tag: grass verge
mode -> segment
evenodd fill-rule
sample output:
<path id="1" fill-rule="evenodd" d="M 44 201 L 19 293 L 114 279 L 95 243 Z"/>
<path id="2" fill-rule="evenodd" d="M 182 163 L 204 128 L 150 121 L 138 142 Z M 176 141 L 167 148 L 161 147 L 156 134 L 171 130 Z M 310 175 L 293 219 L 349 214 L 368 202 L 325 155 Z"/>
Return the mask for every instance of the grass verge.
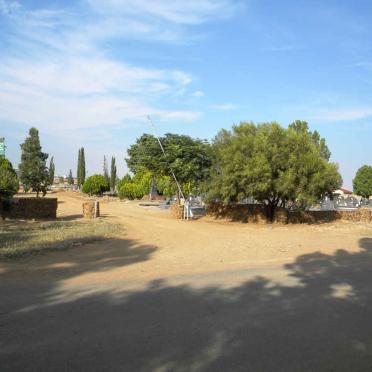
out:
<path id="1" fill-rule="evenodd" d="M 64 222 L 66 221 L 28 223 L 14 222 L 0 226 L 0 260 L 23 257 L 27 255 L 32 255 L 39 254 L 47 250 L 65 249 L 85 243 L 96 241 L 116 236 L 122 231 L 122 226 L 110 223 L 100 220 L 86 222 Z"/>

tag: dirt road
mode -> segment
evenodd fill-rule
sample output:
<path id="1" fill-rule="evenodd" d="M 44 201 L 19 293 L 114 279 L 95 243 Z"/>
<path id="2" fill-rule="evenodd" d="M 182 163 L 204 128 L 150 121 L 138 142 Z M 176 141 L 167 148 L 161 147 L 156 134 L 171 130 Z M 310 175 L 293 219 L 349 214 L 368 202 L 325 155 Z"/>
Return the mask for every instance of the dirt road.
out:
<path id="1" fill-rule="evenodd" d="M 216 222 L 207 219 L 189 222 L 174 220 L 164 211 L 130 202 L 100 203 L 104 219 L 124 225 L 125 233 L 117 238 L 14 262 L 0 262 L 0 371 L 31 370 L 130 371 L 331 371 L 372 370 L 372 226 L 343 223 L 308 226 L 258 226 Z M 59 217 L 79 221 L 82 201 L 72 193 L 59 193 Z"/>

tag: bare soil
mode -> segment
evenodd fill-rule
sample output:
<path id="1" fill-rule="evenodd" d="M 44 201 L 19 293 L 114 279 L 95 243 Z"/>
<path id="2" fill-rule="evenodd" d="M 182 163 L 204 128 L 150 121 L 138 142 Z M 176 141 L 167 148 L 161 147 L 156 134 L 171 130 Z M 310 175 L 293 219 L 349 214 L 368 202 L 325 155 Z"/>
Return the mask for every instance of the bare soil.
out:
<path id="1" fill-rule="evenodd" d="M 65 251 L 52 251 L 40 256 L 25 258 L 11 262 L 0 262 L 0 357 L 3 361 L 1 370 L 82 370 L 179 371 L 220 370 L 331 371 L 370 370 L 372 363 L 372 230 L 372 225 L 341 222 L 318 225 L 253 225 L 218 221 L 208 218 L 192 221 L 172 220 L 168 211 L 152 207 L 139 206 L 139 202 L 101 201 L 101 217 L 105 222 L 123 225 L 123 231 L 120 235 L 98 242 L 79 245 Z M 73 192 L 58 192 L 58 219 L 78 223 L 82 218 L 82 202 L 87 199 Z"/>

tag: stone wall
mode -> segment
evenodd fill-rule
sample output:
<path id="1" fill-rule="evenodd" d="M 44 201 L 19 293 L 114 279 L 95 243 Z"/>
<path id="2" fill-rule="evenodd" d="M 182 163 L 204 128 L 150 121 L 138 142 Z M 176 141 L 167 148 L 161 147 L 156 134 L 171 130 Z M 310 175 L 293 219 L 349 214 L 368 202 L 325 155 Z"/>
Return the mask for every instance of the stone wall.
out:
<path id="1" fill-rule="evenodd" d="M 178 219 L 182 219 L 183 217 L 183 205 L 179 205 L 178 203 L 173 203 L 175 204 L 171 204 L 170 209 L 171 216 Z"/>
<path id="2" fill-rule="evenodd" d="M 92 201 L 88 201 L 83 203 L 83 214 L 84 218 L 93 219 L 91 218 L 96 218 L 100 217 L 100 211 L 99 202 Z"/>
<path id="3" fill-rule="evenodd" d="M 24 197 L 20 198 L 13 198 L 9 200 L 3 201 L 0 205 L 0 213 L 2 218 L 19 219 L 55 219 L 57 216 L 57 198 L 49 198 Z"/>
<path id="4" fill-rule="evenodd" d="M 289 211 L 282 208 L 278 208 L 273 222 L 285 224 L 288 223 L 321 223 L 330 222 L 338 220 L 346 220 L 356 222 L 372 222 L 372 209 L 366 208 L 361 208 L 356 210 L 348 211 Z M 265 212 L 264 206 L 255 204 L 248 205 L 236 204 L 225 205 L 214 203 L 207 206 L 207 215 L 214 218 L 247 223 L 268 223 Z"/>
<path id="5" fill-rule="evenodd" d="M 230 204 L 226 205 L 215 203 L 208 205 L 207 210 L 207 215 L 218 219 L 226 219 L 232 221 L 248 223 L 253 223 L 264 224 L 268 222 L 266 216 L 265 209 L 262 205 L 254 204 Z M 274 223 L 287 223 L 287 211 L 283 209 L 278 209 L 274 219 Z"/>
<path id="6" fill-rule="evenodd" d="M 357 222 L 372 222 L 372 209 L 366 208 L 359 208 L 361 209 L 352 210 L 322 211 L 288 212 L 288 223 L 313 223 L 330 222 L 338 220 L 341 220 Z"/>

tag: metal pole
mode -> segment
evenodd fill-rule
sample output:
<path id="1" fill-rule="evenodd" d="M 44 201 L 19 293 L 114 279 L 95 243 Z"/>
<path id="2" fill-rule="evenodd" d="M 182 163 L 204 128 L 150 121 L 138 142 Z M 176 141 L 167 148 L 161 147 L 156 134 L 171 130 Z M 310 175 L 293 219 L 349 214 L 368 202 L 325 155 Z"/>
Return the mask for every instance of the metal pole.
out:
<path id="1" fill-rule="evenodd" d="M 157 136 L 156 128 L 150 116 L 151 115 L 147 115 L 147 118 L 153 128 L 155 136 L 156 137 L 160 147 L 164 156 L 166 156 L 166 154 L 162 144 L 158 135 Z M 185 198 L 179 183 L 172 169 L 170 167 L 170 171 L 178 188 L 180 194 L 184 200 L 185 202 Z"/>

